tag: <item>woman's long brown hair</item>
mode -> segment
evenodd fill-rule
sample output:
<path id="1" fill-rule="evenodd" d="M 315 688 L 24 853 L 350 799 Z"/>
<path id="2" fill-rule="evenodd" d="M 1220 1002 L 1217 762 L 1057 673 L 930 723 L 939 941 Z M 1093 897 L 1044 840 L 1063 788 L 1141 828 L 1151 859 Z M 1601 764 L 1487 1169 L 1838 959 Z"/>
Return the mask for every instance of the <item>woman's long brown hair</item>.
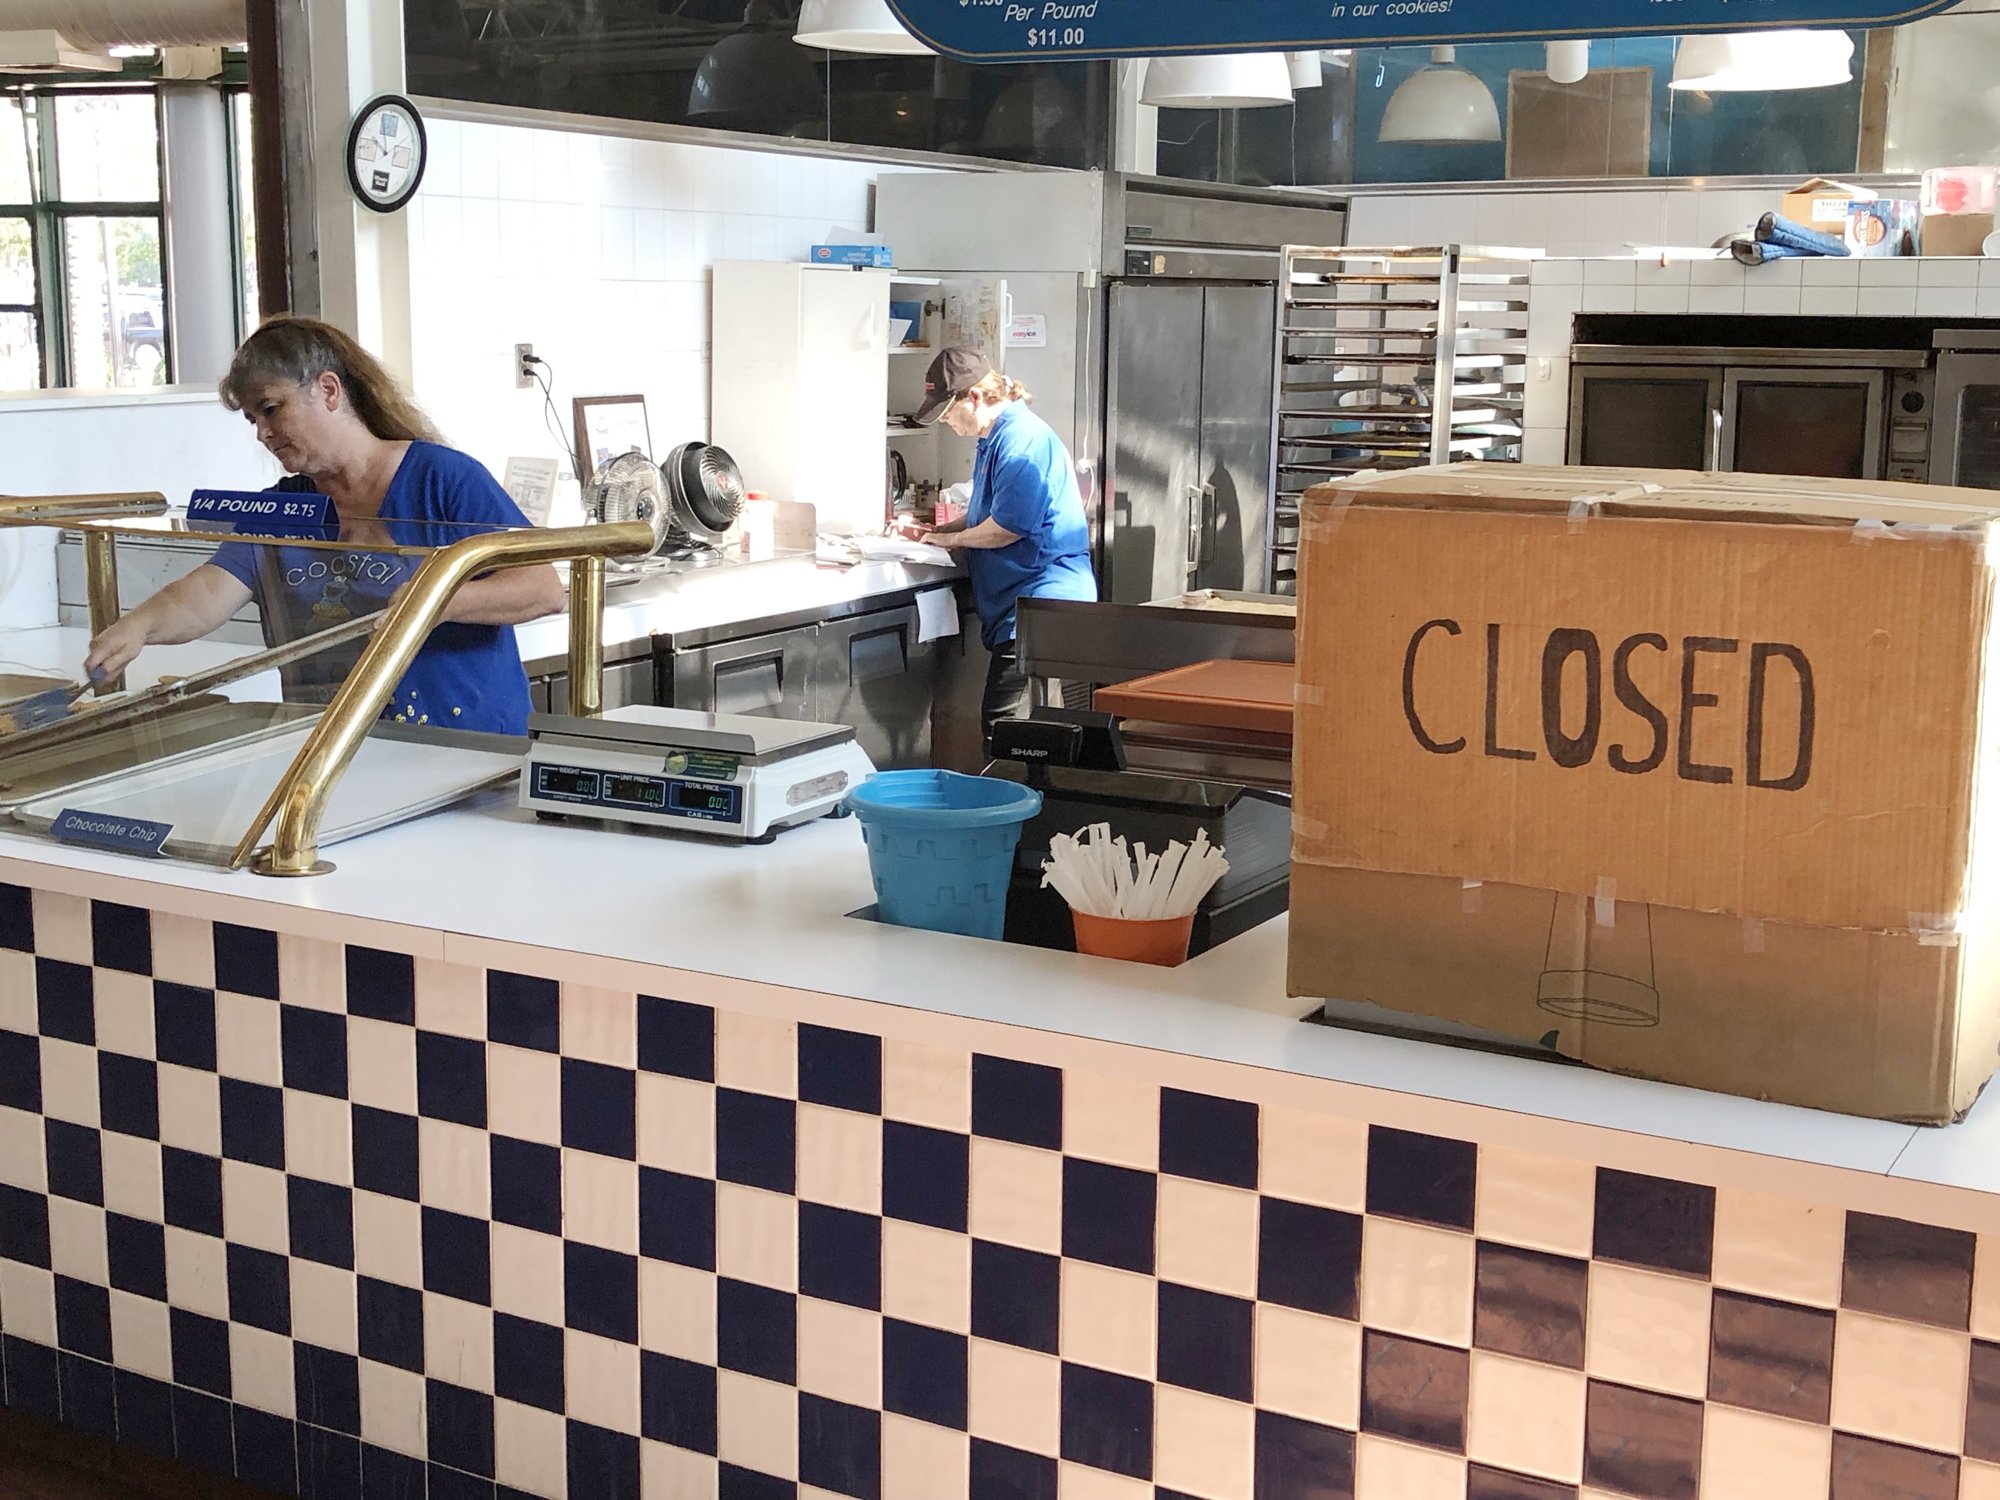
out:
<path id="1" fill-rule="evenodd" d="M 304 388 L 326 372 L 339 378 L 348 406 L 375 437 L 387 441 L 425 441 L 439 444 L 444 440 L 423 410 L 376 358 L 340 329 L 321 321 L 293 315 L 276 315 L 263 322 L 238 350 L 218 391 L 228 409 L 239 411 L 273 385 L 284 383 Z"/>

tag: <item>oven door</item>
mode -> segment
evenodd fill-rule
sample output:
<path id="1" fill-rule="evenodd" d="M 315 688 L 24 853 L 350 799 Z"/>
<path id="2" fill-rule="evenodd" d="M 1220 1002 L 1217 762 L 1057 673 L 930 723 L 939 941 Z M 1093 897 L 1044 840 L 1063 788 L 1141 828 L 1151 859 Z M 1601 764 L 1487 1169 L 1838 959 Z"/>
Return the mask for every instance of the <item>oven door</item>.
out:
<path id="1" fill-rule="evenodd" d="M 2000 352 L 1946 352 L 1939 356 L 1935 413 L 1932 420 L 1931 483 L 2000 490 Z"/>
<path id="2" fill-rule="evenodd" d="M 1596 364 L 1579 361 L 1572 366 L 1568 463 L 1601 467 L 1706 470 L 1715 468 L 1723 386 L 1723 369 L 1705 366 Z"/>
<path id="3" fill-rule="evenodd" d="M 1724 376 L 1720 466 L 1724 470 L 1767 474 L 1859 479 L 1882 478 L 1886 375 L 1882 369 L 1796 368 L 1731 368 Z"/>

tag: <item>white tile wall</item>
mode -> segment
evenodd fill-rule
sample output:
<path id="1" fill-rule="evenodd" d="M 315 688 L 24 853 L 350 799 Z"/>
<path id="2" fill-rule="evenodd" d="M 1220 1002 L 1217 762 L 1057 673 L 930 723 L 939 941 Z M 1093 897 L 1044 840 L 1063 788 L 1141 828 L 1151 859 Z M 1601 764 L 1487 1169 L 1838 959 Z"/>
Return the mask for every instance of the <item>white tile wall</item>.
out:
<path id="1" fill-rule="evenodd" d="M 654 452 L 708 436 L 709 265 L 720 258 L 799 259 L 831 230 L 865 231 L 872 183 L 892 166 L 493 124 L 440 121 L 430 124 L 431 160 L 423 190 L 409 209 L 414 369 L 416 392 L 449 440 L 501 473 L 510 455 L 559 456 L 541 392 L 514 388 L 512 345 L 527 341 L 553 367 L 557 420 L 567 437 L 575 396 L 639 393 L 646 395 Z"/>
<path id="2" fill-rule="evenodd" d="M 1452 242 L 1542 249 L 1554 257 L 1622 256 L 1636 246 L 1706 246 L 1743 227 L 1776 206 L 1776 194 L 1768 189 L 1696 188 L 1645 188 L 1569 191 L 1415 191 L 1401 188 L 1385 193 L 1357 192 L 1351 200 L 1349 241 L 1360 246 Z"/>

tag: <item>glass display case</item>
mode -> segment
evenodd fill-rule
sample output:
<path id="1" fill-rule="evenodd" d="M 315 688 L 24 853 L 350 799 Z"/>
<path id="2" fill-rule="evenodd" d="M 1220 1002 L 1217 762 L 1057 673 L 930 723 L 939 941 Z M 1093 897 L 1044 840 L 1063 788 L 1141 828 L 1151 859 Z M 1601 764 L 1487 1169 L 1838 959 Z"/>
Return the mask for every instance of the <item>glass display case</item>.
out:
<path id="1" fill-rule="evenodd" d="M 329 869 L 317 849 L 434 810 L 515 775 L 526 740 L 495 730 L 491 704 L 458 700 L 451 664 L 479 651 L 514 651 L 510 633 L 440 621 L 461 584 L 504 568 L 571 561 L 571 712 L 595 713 L 600 696 L 603 559 L 646 552 L 656 540 L 645 523 L 548 529 L 376 520 L 329 525 L 312 512 L 285 520 L 191 519 L 156 496 L 0 497 L 0 527 L 61 525 L 83 536 L 94 639 L 118 623 L 117 540 L 165 534 L 209 549 L 203 565 L 175 588 L 173 634 L 198 633 L 198 621 L 254 603 L 264 646 L 215 651 L 220 660 L 189 673 L 161 675 L 149 644 L 118 677 L 84 687 L 81 659 L 57 682 L 14 681 L 11 701 L 0 701 L 0 812 L 16 826 L 51 838 L 273 874 L 311 874 Z"/>

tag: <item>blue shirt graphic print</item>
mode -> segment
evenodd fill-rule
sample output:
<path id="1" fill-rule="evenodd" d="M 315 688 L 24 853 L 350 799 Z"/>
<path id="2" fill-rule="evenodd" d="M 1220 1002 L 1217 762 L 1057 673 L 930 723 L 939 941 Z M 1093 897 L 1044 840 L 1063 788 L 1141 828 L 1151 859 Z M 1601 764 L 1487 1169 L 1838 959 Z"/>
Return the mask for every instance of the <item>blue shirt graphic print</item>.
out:
<path id="1" fill-rule="evenodd" d="M 964 550 L 984 644 L 990 651 L 1014 639 L 1016 606 L 1020 597 L 1042 597 L 1095 602 L 1098 596 L 1089 553 L 1088 528 L 1073 465 L 1059 435 L 1022 400 L 1003 406 L 989 434 L 979 442 L 967 519 L 968 529 L 990 518 L 1019 539 L 1003 548 Z"/>
<path id="2" fill-rule="evenodd" d="M 273 641 L 291 640 L 385 608 L 395 590 L 413 579 L 424 558 L 358 547 L 351 551 L 228 542 L 210 560 L 250 588 L 266 618 L 266 636 Z M 531 704 L 513 627 L 447 623 L 434 628 L 399 683 L 383 717 L 436 727 L 525 736 Z M 388 488 L 378 516 L 396 546 L 442 547 L 483 531 L 527 527 L 529 521 L 481 463 L 461 452 L 426 442 L 412 443 Z M 359 654 L 359 642 L 349 654 L 330 650 L 319 674 L 332 680 L 316 684 L 309 671 L 303 696 L 324 698 Z M 292 475 L 273 488 L 280 491 L 311 491 L 310 480 Z"/>

